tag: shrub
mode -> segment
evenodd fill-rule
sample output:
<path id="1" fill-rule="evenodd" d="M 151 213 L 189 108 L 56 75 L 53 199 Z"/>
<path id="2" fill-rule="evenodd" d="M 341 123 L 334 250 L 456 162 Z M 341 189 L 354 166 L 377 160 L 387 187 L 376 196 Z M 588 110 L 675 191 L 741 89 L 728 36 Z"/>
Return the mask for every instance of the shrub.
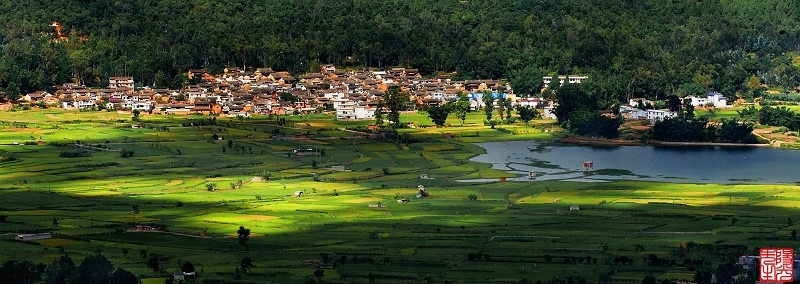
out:
<path id="1" fill-rule="evenodd" d="M 771 132 L 772 133 L 784 133 L 789 130 L 788 129 L 787 127 L 782 126 L 780 127 L 779 127 Z"/>
<path id="2" fill-rule="evenodd" d="M 4 154 L 2 155 L 4 156 L 0 157 L 0 162 L 8 162 L 17 160 L 16 156 L 14 154 L 10 154 L 0 153 L 0 154 Z"/>
<path id="3" fill-rule="evenodd" d="M 64 158 L 71 158 L 86 157 L 90 157 L 92 153 L 88 152 L 61 152 L 59 155 L 59 157 Z"/>

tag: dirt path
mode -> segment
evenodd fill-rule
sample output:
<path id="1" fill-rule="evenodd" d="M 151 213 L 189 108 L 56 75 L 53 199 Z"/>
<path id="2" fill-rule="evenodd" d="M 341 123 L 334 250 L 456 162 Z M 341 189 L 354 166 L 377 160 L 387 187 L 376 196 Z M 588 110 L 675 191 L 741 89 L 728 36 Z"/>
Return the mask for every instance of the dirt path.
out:
<path id="1" fill-rule="evenodd" d="M 754 130 L 752 133 L 756 136 L 762 139 L 769 141 L 771 146 L 776 147 L 780 148 L 782 141 L 771 139 L 764 136 L 763 134 L 769 132 L 763 132 L 766 130 L 762 130 L 760 129 L 758 130 Z"/>

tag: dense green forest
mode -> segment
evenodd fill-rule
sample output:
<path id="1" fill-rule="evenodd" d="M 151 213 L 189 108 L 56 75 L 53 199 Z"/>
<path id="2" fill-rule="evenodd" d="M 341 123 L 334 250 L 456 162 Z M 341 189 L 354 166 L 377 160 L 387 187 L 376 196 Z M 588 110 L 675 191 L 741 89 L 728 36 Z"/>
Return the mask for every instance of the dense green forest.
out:
<path id="1" fill-rule="evenodd" d="M 231 0 L 34 0 L 1 2 L 0 9 L 0 88 L 13 95 L 64 83 L 74 76 L 89 86 L 104 86 L 108 76 L 133 75 L 141 84 L 162 87 L 177 87 L 184 81 L 181 74 L 190 68 L 205 68 L 216 73 L 226 66 L 266 67 L 298 73 L 315 69 L 319 64 L 332 63 L 338 66 L 411 67 L 429 75 L 437 71 L 456 71 L 459 78 L 507 78 L 519 86 L 531 86 L 524 81 L 542 73 L 583 74 L 591 76 L 590 89 L 599 99 L 612 100 L 636 97 L 662 99 L 671 94 L 694 94 L 713 89 L 729 96 L 737 92 L 748 97 L 759 91 L 759 82 L 790 89 L 800 85 L 800 70 L 793 65 L 791 53 L 800 47 L 800 6 L 793 0 L 691 0 L 501 0 L 453 0 L 441 1 L 407 0 L 372 1 L 356 0 L 283 0 L 261 1 Z M 60 23 L 71 40 L 54 42 L 53 20 Z M 531 93 L 533 88 L 519 88 L 518 93 Z M 77 39 L 84 34 L 88 40 Z"/>

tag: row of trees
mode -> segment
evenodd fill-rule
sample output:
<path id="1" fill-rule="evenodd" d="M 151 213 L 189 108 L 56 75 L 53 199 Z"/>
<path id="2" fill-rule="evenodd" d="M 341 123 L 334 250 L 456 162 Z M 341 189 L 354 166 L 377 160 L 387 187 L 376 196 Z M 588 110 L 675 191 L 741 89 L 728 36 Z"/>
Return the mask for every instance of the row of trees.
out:
<path id="1" fill-rule="evenodd" d="M 760 109 L 756 110 L 754 106 L 750 106 L 742 110 L 738 111 L 740 117 L 751 121 L 756 120 L 762 125 L 777 126 L 785 127 L 792 131 L 796 131 L 800 130 L 800 115 L 798 115 L 793 111 L 784 106 L 778 107 L 765 106 Z"/>
<path id="2" fill-rule="evenodd" d="M 512 111 L 516 109 L 519 119 L 526 124 L 540 115 L 537 110 L 529 106 L 513 106 L 511 101 L 501 96 L 496 98 L 491 92 L 486 91 L 482 93 L 482 99 L 484 107 L 484 112 L 486 116 L 486 121 L 494 126 L 495 122 L 493 118 L 494 106 L 497 106 L 497 111 L 501 121 L 508 123 L 513 123 L 515 119 L 512 115 Z M 443 105 L 438 105 L 430 106 L 425 109 L 434 124 L 438 126 L 444 126 L 449 115 L 452 113 L 458 118 L 463 126 L 467 114 L 472 110 L 469 99 L 466 95 L 461 94 L 456 102 L 449 102 Z"/>
<path id="3" fill-rule="evenodd" d="M 103 256 L 98 254 L 93 256 L 88 256 L 82 260 L 80 265 L 76 266 L 74 262 L 69 256 L 65 255 L 54 261 L 49 265 L 37 264 L 27 260 L 19 262 L 14 260 L 10 260 L 4 263 L 0 268 L 0 283 L 34 284 L 41 281 L 45 281 L 50 284 L 82 284 L 86 283 L 105 284 L 136 284 L 140 283 L 138 278 L 130 272 L 122 268 L 114 269 L 114 266 Z"/>
<path id="4" fill-rule="evenodd" d="M 800 47 L 800 25 L 792 15 L 800 14 L 800 8 L 791 0 L 745 1 L 604 1 L 580 0 L 568 2 L 552 0 L 440 1 L 436 3 L 413 1 L 300 0 L 289 3 L 238 0 L 224 1 L 157 0 L 125 1 L 100 0 L 94 1 L 56 0 L 20 5 L 7 1 L 0 4 L 0 22 L 5 23 L 0 38 L 0 88 L 13 96 L 76 79 L 90 86 L 104 86 L 109 76 L 131 75 L 144 85 L 175 88 L 190 83 L 185 74 L 186 69 L 203 67 L 216 74 L 227 66 L 247 67 L 262 66 L 294 72 L 317 71 L 320 63 L 333 63 L 339 66 L 399 66 L 417 68 L 427 76 L 440 70 L 457 72 L 457 78 L 508 78 L 519 94 L 537 93 L 542 70 L 564 74 L 586 74 L 597 87 L 597 97 L 662 99 L 671 94 L 697 94 L 713 88 L 727 94 L 751 95 L 759 91 L 760 83 L 792 88 L 800 83 L 800 71 L 784 53 Z M 59 21 L 68 40 L 56 41 L 52 21 Z"/>
<path id="5" fill-rule="evenodd" d="M 709 123 L 708 118 L 704 117 L 698 117 L 690 118 L 683 115 L 674 118 L 667 118 L 661 121 L 656 122 L 652 129 L 652 134 L 655 139 L 661 141 L 689 141 L 712 142 L 737 143 L 757 143 L 758 141 L 756 137 L 752 135 L 754 124 L 750 122 L 740 122 L 737 118 L 722 119 L 720 123 Z"/>
<path id="6" fill-rule="evenodd" d="M 610 107 L 603 99 L 596 96 L 591 92 L 592 86 L 573 84 L 566 84 L 561 87 L 554 85 L 548 87 L 549 92 L 553 92 L 558 105 L 553 110 L 558 120 L 558 122 L 563 128 L 579 135 L 608 138 L 616 138 L 619 134 L 618 128 L 623 123 L 621 115 L 614 118 L 601 115 L 599 109 L 605 109 L 614 108 L 617 103 L 611 103 Z"/>

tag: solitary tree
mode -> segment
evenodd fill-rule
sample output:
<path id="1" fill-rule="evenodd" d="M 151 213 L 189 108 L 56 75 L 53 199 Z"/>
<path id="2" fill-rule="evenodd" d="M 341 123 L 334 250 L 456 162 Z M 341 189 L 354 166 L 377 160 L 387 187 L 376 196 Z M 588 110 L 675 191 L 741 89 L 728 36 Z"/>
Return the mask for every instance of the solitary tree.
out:
<path id="1" fill-rule="evenodd" d="M 461 94 L 458 100 L 454 103 L 447 103 L 451 106 L 448 106 L 460 121 L 461 125 L 463 125 L 466 118 L 466 114 L 470 111 L 470 105 L 468 97 L 462 94 Z"/>
<path id="2" fill-rule="evenodd" d="M 45 275 L 48 280 L 48 284 L 67 284 L 69 279 L 74 275 L 75 271 L 75 264 L 71 258 L 66 255 L 62 255 L 58 260 L 54 260 L 45 270 Z"/>
<path id="3" fill-rule="evenodd" d="M 152 270 L 153 270 L 154 274 L 154 275 L 163 270 L 162 263 L 165 259 L 164 257 L 158 254 L 150 254 L 148 259 L 146 263 L 146 266 Z"/>
<path id="4" fill-rule="evenodd" d="M 249 250 L 249 248 L 247 242 L 249 241 L 250 233 L 250 229 L 243 227 L 245 226 L 240 226 L 238 231 L 237 232 L 239 246 Z"/>
<path id="5" fill-rule="evenodd" d="M 136 204 L 132 204 L 132 212 L 135 214 L 139 214 L 140 210 L 139 212 L 139 206 Z"/>
<path id="6" fill-rule="evenodd" d="M 195 268 L 194 265 L 190 262 L 187 261 L 182 263 L 181 268 L 182 272 L 186 272 L 188 273 L 195 272 Z"/>
<path id="7" fill-rule="evenodd" d="M 428 112 L 429 116 L 434 124 L 440 127 L 444 125 L 445 125 L 446 120 L 450 112 L 449 108 L 446 104 L 445 106 L 433 106 L 429 107 Z"/>
<path id="8" fill-rule="evenodd" d="M 482 94 L 482 101 L 484 105 L 484 110 L 486 118 L 486 120 L 491 120 L 492 118 L 492 114 L 494 103 L 494 97 L 490 91 L 484 91 Z"/>
<path id="9" fill-rule="evenodd" d="M 111 275 L 111 278 L 110 283 L 117 284 L 139 284 L 140 282 L 138 278 L 132 273 L 121 268 L 117 268 Z"/>
<path id="10" fill-rule="evenodd" d="M 536 109 L 532 108 L 529 106 L 517 106 L 517 111 L 520 116 L 520 118 L 526 125 L 532 120 L 538 116 L 538 112 Z"/>
<path id="11" fill-rule="evenodd" d="M 644 277 L 642 281 L 642 284 L 654 284 L 656 283 L 656 279 L 655 277 L 651 275 L 648 275 Z"/>
<path id="12" fill-rule="evenodd" d="M 217 186 L 216 183 L 210 182 L 211 181 L 207 182 L 206 182 L 205 186 L 208 191 L 213 191 L 215 190 Z"/>
<path id="13" fill-rule="evenodd" d="M 506 99 L 503 101 L 503 105 L 506 113 L 506 117 L 507 119 L 511 119 L 512 118 L 511 113 L 513 109 L 513 103 L 510 99 Z"/>
<path id="14" fill-rule="evenodd" d="M 388 120 L 394 124 L 393 127 L 397 127 L 400 123 L 400 113 L 405 103 L 409 102 L 409 96 L 407 93 L 401 92 L 400 88 L 395 86 L 388 89 L 384 96 L 384 102 L 387 108 L 389 109 Z"/>
<path id="15" fill-rule="evenodd" d="M 376 120 L 376 125 L 381 126 L 383 125 L 383 111 L 384 105 L 383 103 L 379 103 L 376 107 L 376 109 L 374 113 L 374 116 Z M 319 129 L 318 131 L 318 136 L 319 134 Z"/>
<path id="16" fill-rule="evenodd" d="M 76 281 L 71 283 L 106 283 L 111 279 L 111 274 L 114 269 L 113 265 L 103 255 L 95 255 L 84 258 L 77 270 L 77 277 Z"/>
<path id="17" fill-rule="evenodd" d="M 522 69 L 512 70 L 511 73 L 510 83 L 515 93 L 519 94 L 524 97 L 538 93 L 542 87 L 543 83 L 542 78 L 544 74 L 535 67 L 529 66 Z"/>
<path id="18" fill-rule="evenodd" d="M 506 107 L 507 104 L 506 103 L 507 99 L 503 97 L 499 97 L 501 98 L 498 98 L 498 113 L 500 117 L 501 120 L 505 119 L 504 118 Z"/>
<path id="19" fill-rule="evenodd" d="M 240 263 L 241 270 L 245 273 L 247 273 L 247 271 L 254 267 L 257 267 L 252 263 L 252 259 L 250 257 L 246 257 L 242 259 Z"/>

